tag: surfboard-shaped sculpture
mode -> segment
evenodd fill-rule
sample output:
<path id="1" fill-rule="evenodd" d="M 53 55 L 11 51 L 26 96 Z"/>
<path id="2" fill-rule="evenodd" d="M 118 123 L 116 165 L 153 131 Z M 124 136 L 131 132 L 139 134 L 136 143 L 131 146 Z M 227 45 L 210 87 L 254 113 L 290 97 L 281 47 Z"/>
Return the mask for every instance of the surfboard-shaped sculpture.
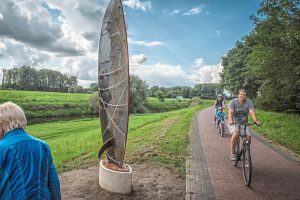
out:
<path id="1" fill-rule="evenodd" d="M 110 0 L 103 19 L 100 38 L 98 64 L 98 90 L 100 106 L 100 110 L 99 112 L 100 116 L 103 145 L 100 150 L 98 156 L 100 160 L 102 154 L 106 151 L 108 162 L 116 164 L 122 167 L 123 163 L 127 139 L 128 127 L 129 103 L 129 84 L 130 80 L 129 75 L 129 69 L 128 48 L 126 28 L 123 10 L 121 0 Z"/>

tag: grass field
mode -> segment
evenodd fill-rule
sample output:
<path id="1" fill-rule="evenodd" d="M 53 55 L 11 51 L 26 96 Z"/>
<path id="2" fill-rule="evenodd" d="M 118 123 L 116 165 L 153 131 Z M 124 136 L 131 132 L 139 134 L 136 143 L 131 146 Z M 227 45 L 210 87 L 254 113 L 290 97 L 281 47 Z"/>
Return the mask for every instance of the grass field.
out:
<path id="1" fill-rule="evenodd" d="M 177 101 L 174 99 L 166 98 L 164 102 L 159 101 L 157 98 L 149 97 L 147 102 L 145 105 L 146 109 L 147 107 L 148 112 L 154 113 L 171 111 L 172 110 L 176 110 L 189 107 L 191 103 L 191 100 L 189 99 L 185 99 L 181 101 Z"/>
<path id="2" fill-rule="evenodd" d="M 202 105 L 165 113 L 140 115 L 130 116 L 128 140 L 125 159 L 127 163 L 140 162 L 152 162 L 169 167 L 171 169 L 178 171 L 183 177 L 185 173 L 185 161 L 187 154 L 186 150 L 188 139 L 188 132 L 191 119 L 195 112 L 202 108 L 210 106 L 211 102 L 207 101 Z M 97 154 L 102 142 L 100 134 L 100 124 L 98 119 L 90 118 L 78 120 L 55 122 L 43 124 L 37 124 L 28 126 L 27 131 L 33 135 L 48 142 L 51 147 L 55 163 L 60 172 L 83 167 L 88 166 L 97 161 Z"/>
<path id="3" fill-rule="evenodd" d="M 89 98 L 92 94 L 66 93 L 49 92 L 31 91 L 9 90 L 0 90 L 0 103 L 11 101 L 21 106 L 24 110 L 27 117 L 31 119 L 37 119 L 34 121 L 40 121 L 39 118 L 63 118 L 71 116 L 73 117 L 85 115 L 94 115 L 93 111 L 89 107 Z M 147 109 L 146 109 L 149 113 L 164 112 L 186 108 L 190 105 L 191 100 L 186 100 L 179 102 L 174 99 L 168 99 L 164 102 L 160 102 L 157 98 L 148 98 L 148 102 L 146 104 Z"/>
<path id="4" fill-rule="evenodd" d="M 84 94 L 62 93 L 50 92 L 28 91 L 4 90 L 0 90 L 0 104 L 7 101 L 11 101 L 21 106 L 24 110 L 28 118 L 45 117 L 58 117 L 76 115 L 84 115 L 90 113 L 88 103 L 88 99 L 91 94 Z"/>
<path id="5" fill-rule="evenodd" d="M 300 155 L 300 116 L 298 115 L 285 114 L 272 112 L 268 112 L 259 110 L 257 112 L 258 117 L 260 120 L 262 124 L 262 126 L 258 127 L 253 126 L 252 128 L 263 135 L 265 137 L 285 147 L 295 153 L 299 155 Z"/>

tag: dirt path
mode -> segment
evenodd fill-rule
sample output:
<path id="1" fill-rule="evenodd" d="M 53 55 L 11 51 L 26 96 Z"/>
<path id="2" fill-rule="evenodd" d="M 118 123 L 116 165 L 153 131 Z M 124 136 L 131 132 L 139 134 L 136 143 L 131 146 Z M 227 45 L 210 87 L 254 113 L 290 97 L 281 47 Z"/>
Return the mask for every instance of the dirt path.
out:
<path id="1" fill-rule="evenodd" d="M 119 195 L 110 193 L 103 190 L 99 187 L 98 180 L 98 167 L 93 167 L 86 169 L 75 170 L 63 173 L 60 174 L 61 187 L 62 193 L 62 199 L 69 200 L 79 200 L 86 199 L 93 200 L 97 199 L 106 200 L 116 199 L 129 200 L 139 200 L 137 199 L 146 200 L 159 199 L 163 200 L 184 199 L 185 195 L 185 181 L 177 175 L 172 172 L 168 169 L 143 163 L 139 165 L 133 163 L 131 166 L 133 170 L 133 192 L 128 195 Z"/>
<path id="2" fill-rule="evenodd" d="M 199 113 L 198 119 L 200 139 L 202 141 L 196 141 L 201 143 L 203 150 L 209 175 L 210 177 L 216 199 L 283 199 L 289 199 L 293 200 L 300 199 L 300 167 L 299 162 L 294 161 L 276 151 L 268 145 L 266 145 L 255 137 L 252 137 L 251 148 L 251 153 L 253 165 L 253 174 L 250 188 L 244 185 L 241 165 L 234 167 L 229 159 L 229 142 L 230 138 L 228 132 L 223 138 L 217 133 L 216 128 L 213 123 L 213 109 L 207 109 Z"/>

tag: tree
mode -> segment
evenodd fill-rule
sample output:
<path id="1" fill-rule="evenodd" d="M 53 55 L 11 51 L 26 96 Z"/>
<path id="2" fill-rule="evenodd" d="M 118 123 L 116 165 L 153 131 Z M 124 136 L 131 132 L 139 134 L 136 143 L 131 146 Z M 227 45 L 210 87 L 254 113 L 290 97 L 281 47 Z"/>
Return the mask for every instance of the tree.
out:
<path id="1" fill-rule="evenodd" d="M 89 87 L 89 90 L 93 92 L 96 92 L 98 89 L 98 83 L 91 83 Z"/>
<path id="2" fill-rule="evenodd" d="M 300 36 L 300 19 L 299 0 L 263 0 L 257 12 L 257 16 L 250 17 L 254 22 L 255 28 L 248 36 L 244 37 L 242 42 L 238 42 L 235 47 L 228 52 L 227 55 L 222 58 L 222 62 L 224 69 L 221 75 L 221 84 L 228 90 L 233 93 L 237 93 L 239 88 L 245 88 L 248 92 L 249 98 L 256 98 L 256 103 L 261 107 L 267 110 L 286 112 L 300 113 Z"/>
<path id="3" fill-rule="evenodd" d="M 155 97 L 156 92 L 159 90 L 159 86 L 152 86 L 150 89 L 150 94 L 148 94 L 152 97 Z"/>
<path id="4" fill-rule="evenodd" d="M 148 87 L 145 81 L 141 80 L 137 75 L 130 75 L 130 112 L 133 113 L 143 113 L 147 110 L 146 109 L 144 106 L 145 102 L 146 103 L 148 95 L 147 91 L 147 87 Z"/>
<path id="5" fill-rule="evenodd" d="M 158 101 L 164 102 L 165 100 L 165 95 L 163 91 L 159 90 L 156 92 L 156 97 L 160 100 Z"/>
<path id="6" fill-rule="evenodd" d="M 261 4 L 261 6 L 257 12 L 258 16 L 251 16 L 255 24 L 255 28 L 252 35 L 248 39 L 248 43 L 252 42 L 254 45 L 253 51 L 249 56 L 247 63 L 247 65 L 251 73 L 255 75 L 261 80 L 263 76 L 263 80 L 259 89 L 261 95 L 257 99 L 257 101 L 264 109 L 283 112 L 296 112 L 300 113 L 300 46 L 300 19 L 299 0 L 264 0 Z"/>

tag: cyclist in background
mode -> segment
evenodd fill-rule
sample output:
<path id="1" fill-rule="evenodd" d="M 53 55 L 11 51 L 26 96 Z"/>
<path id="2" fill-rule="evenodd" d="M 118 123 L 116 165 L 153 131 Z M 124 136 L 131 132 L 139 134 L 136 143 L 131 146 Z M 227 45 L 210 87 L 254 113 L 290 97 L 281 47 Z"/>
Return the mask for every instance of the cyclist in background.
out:
<path id="1" fill-rule="evenodd" d="M 225 121 L 226 115 L 225 111 L 224 113 L 223 111 L 223 107 L 219 107 L 218 110 L 217 114 L 216 115 L 216 122 L 218 126 L 221 121 Z"/>
<path id="2" fill-rule="evenodd" d="M 214 103 L 215 112 L 214 117 L 214 122 L 216 125 L 216 115 L 218 111 L 219 106 L 220 107 L 224 107 L 223 108 L 225 107 L 225 103 L 223 98 L 222 95 L 223 94 L 218 94 L 217 98 Z"/>
<path id="3" fill-rule="evenodd" d="M 254 122 L 258 125 L 260 124 L 259 120 L 257 118 L 255 110 L 252 102 L 248 99 L 247 98 L 247 93 L 245 89 L 240 89 L 239 91 L 238 98 L 231 100 L 228 106 L 229 111 L 228 112 L 228 124 L 229 132 L 232 136 L 231 135 L 230 148 L 231 153 L 229 158 L 233 161 L 237 159 L 235 153 L 235 149 L 239 135 L 240 125 L 247 125 L 248 121 L 248 114 L 250 113 L 251 116 Z M 251 137 L 250 133 L 249 128 L 250 127 L 246 126 L 246 135 L 249 142 L 251 142 Z M 234 123 L 239 123 L 237 124 Z"/>

